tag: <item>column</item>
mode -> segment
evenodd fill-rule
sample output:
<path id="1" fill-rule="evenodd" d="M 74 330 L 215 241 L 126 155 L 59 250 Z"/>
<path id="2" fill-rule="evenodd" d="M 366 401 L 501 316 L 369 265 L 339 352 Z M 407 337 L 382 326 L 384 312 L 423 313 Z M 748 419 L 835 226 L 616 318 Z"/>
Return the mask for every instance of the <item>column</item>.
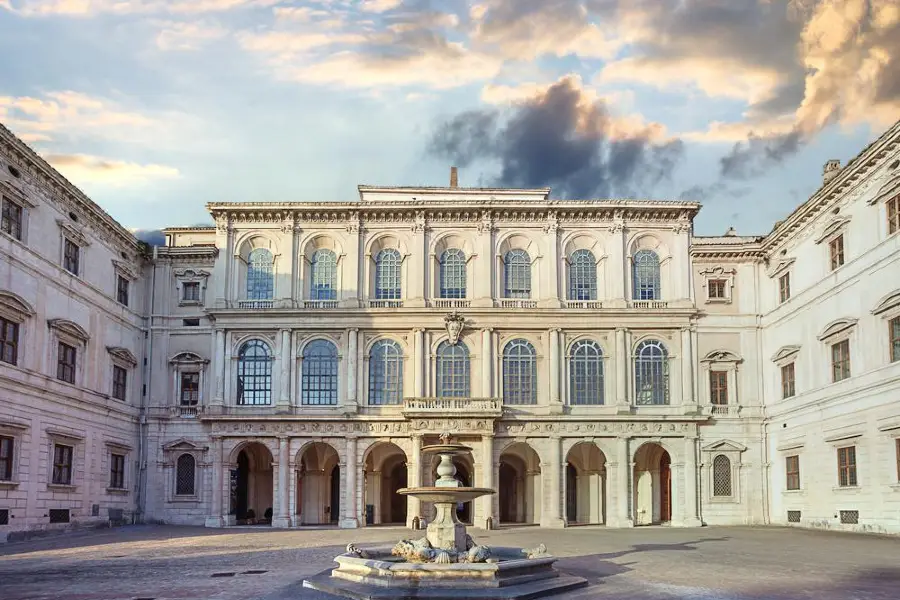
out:
<path id="1" fill-rule="evenodd" d="M 290 508 L 290 440 L 285 436 L 278 436 L 278 465 L 276 499 L 275 497 L 276 515 L 272 522 L 273 527 L 291 527 Z"/>
<path id="2" fill-rule="evenodd" d="M 347 404 L 350 409 L 355 412 L 358 405 L 358 386 L 357 382 L 358 374 L 358 329 L 351 327 L 348 331 L 347 356 Z"/>
<path id="3" fill-rule="evenodd" d="M 629 438 L 624 436 L 617 439 L 616 491 L 617 499 L 617 518 L 619 527 L 630 527 L 634 525 L 631 519 L 631 495 L 630 486 L 632 466 L 629 451 Z"/>
<path id="4" fill-rule="evenodd" d="M 689 436 L 684 439 L 684 451 L 685 455 L 683 464 L 685 487 L 685 495 L 683 525 L 687 526 L 700 526 L 702 523 L 698 517 L 697 504 L 697 474 L 696 447 L 696 438 Z"/>
<path id="5" fill-rule="evenodd" d="M 562 491 L 561 484 L 563 468 L 561 452 L 561 438 L 557 436 L 551 436 L 548 440 L 548 453 L 549 463 L 548 467 L 549 485 L 549 498 L 542 508 L 541 527 L 561 528 L 566 526 L 561 516 Z M 545 495 L 548 488 L 545 483 L 544 488 Z"/>
<path id="6" fill-rule="evenodd" d="M 618 327 L 615 331 L 616 373 L 616 401 L 620 411 L 630 411 L 630 403 L 628 387 L 628 368 L 631 358 L 628 349 L 626 330 Z"/>
<path id="7" fill-rule="evenodd" d="M 373 524 L 377 525 L 382 523 L 382 493 L 383 473 L 379 470 L 374 470 L 371 477 L 372 487 L 372 494 L 371 503 L 373 506 Z"/>
<path id="8" fill-rule="evenodd" d="M 216 371 L 215 378 L 215 391 L 213 404 L 224 405 L 225 371 L 226 356 L 225 347 L 225 333 L 223 329 L 216 329 L 215 336 L 215 353 L 215 367 Z"/>
<path id="9" fill-rule="evenodd" d="M 492 376 L 493 367 L 492 354 L 492 328 L 484 328 L 482 331 L 482 384 L 481 396 L 486 398 L 493 397 Z"/>
<path id="10" fill-rule="evenodd" d="M 357 458 L 357 438 L 352 436 L 346 438 L 346 449 L 344 470 L 346 485 L 341 507 L 344 514 L 340 516 L 340 528 L 359 528 L 357 494 L 357 473 L 358 469 Z"/>
<path id="11" fill-rule="evenodd" d="M 289 329 L 281 329 L 281 336 L 280 383 L 280 392 L 276 410 L 279 412 L 289 412 L 290 408 L 290 397 L 291 377 L 290 373 L 291 355 L 291 333 Z"/>
<path id="12" fill-rule="evenodd" d="M 425 395 L 424 384 L 424 365 L 425 361 L 424 342 L 424 328 L 416 328 L 413 330 L 414 334 L 414 397 L 422 397 Z"/>
<path id="13" fill-rule="evenodd" d="M 550 346 L 549 359 L 550 403 L 550 413 L 561 414 L 563 409 L 560 392 L 560 371 L 561 367 L 560 356 L 560 329 L 556 328 L 549 329 Z"/>
<path id="14" fill-rule="evenodd" d="M 693 357 L 691 333 L 690 328 L 685 327 L 681 329 L 681 359 L 682 373 L 681 378 L 682 387 L 681 391 L 682 395 L 682 403 L 685 408 L 685 412 L 692 412 L 697 410 L 697 400 L 694 396 L 693 369 Z"/>
<path id="15" fill-rule="evenodd" d="M 211 438 L 212 450 L 212 479 L 211 483 L 212 489 L 211 514 L 206 517 L 205 524 L 206 527 L 223 527 L 225 523 L 222 517 L 223 511 L 222 501 L 223 499 L 222 483 L 223 467 L 222 455 L 223 449 L 223 442 L 221 437 L 215 436 Z"/>
<path id="16" fill-rule="evenodd" d="M 421 458 L 422 436 L 414 433 L 411 437 L 412 446 L 410 459 L 407 463 L 407 475 L 409 487 L 417 487 L 421 486 Z M 407 498 L 407 512 L 406 525 L 411 528 L 415 519 L 420 519 L 421 504 L 419 499 L 409 496 Z"/>
<path id="17" fill-rule="evenodd" d="M 492 434 L 482 435 L 482 457 L 480 469 L 482 478 L 481 487 L 494 489 L 494 462 L 493 458 L 494 438 Z M 481 497 L 481 514 L 483 521 L 477 524 L 485 529 L 491 529 L 497 526 L 497 520 L 493 512 L 494 494 Z"/>

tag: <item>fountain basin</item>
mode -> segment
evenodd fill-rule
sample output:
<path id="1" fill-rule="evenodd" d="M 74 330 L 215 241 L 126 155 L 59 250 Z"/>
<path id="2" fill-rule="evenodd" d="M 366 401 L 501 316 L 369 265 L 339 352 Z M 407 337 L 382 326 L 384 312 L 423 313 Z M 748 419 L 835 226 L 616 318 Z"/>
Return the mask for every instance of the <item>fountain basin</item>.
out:
<path id="1" fill-rule="evenodd" d="M 398 494 L 416 497 L 422 501 L 436 503 L 447 503 L 468 502 L 485 495 L 497 493 L 492 488 L 461 487 L 418 487 L 416 488 L 404 488 L 397 490 Z"/>

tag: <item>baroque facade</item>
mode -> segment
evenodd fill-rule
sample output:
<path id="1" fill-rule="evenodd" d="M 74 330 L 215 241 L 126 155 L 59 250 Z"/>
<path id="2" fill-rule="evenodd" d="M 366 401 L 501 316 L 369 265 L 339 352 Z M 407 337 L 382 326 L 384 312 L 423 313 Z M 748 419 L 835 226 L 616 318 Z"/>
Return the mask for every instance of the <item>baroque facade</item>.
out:
<path id="1" fill-rule="evenodd" d="M 499 493 L 459 507 L 460 518 L 480 528 L 528 522 L 547 527 L 588 524 L 622 527 L 650 524 L 787 524 L 899 532 L 893 493 L 900 488 L 900 412 L 890 401 L 900 387 L 900 122 L 844 167 L 830 161 L 820 190 L 765 236 L 694 236 L 697 203 L 620 200 L 552 200 L 548 190 L 460 188 L 453 171 L 449 188 L 359 186 L 359 201 L 320 203 L 210 203 L 214 227 L 167 228 L 165 247 L 144 248 L 4 129 L 0 183 L 4 198 L 0 316 L 5 326 L 0 367 L 0 477 L 0 510 L 7 510 L 6 532 L 50 527 L 50 508 L 79 523 L 131 514 L 137 520 L 216 526 L 259 523 L 282 527 L 328 524 L 351 527 L 388 523 L 422 526 L 431 508 L 394 493 L 399 488 L 433 483 L 436 465 L 420 449 L 448 433 L 474 450 L 456 466 L 464 484 L 497 488 Z M 72 256 L 91 265 L 72 274 Z"/>

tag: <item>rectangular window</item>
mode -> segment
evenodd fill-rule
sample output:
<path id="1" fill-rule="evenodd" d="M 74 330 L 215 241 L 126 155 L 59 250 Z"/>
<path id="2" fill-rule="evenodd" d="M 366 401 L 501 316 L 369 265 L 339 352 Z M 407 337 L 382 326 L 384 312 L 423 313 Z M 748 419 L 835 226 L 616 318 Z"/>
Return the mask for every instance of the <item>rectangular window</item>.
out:
<path id="1" fill-rule="evenodd" d="M 0 230 L 16 239 L 21 241 L 22 237 L 23 214 L 24 212 L 21 206 L 4 197 L 2 199 L 2 217 L 0 217 Z"/>
<path id="2" fill-rule="evenodd" d="M 839 482 L 840 487 L 851 487 L 857 485 L 856 456 L 855 453 L 855 446 L 837 448 L 838 458 Z"/>
<path id="3" fill-rule="evenodd" d="M 54 450 L 52 479 L 51 482 L 58 485 L 71 485 L 72 480 L 73 450 L 73 446 L 58 444 L 54 444 L 53 448 Z"/>
<path id="4" fill-rule="evenodd" d="M 831 346 L 832 360 L 832 364 L 833 382 L 838 382 L 850 377 L 850 365 L 849 340 L 844 340 Z"/>
<path id="5" fill-rule="evenodd" d="M 75 275 L 79 275 L 80 250 L 79 246 L 68 239 L 64 239 L 64 247 L 63 266 L 65 270 Z"/>
<path id="6" fill-rule="evenodd" d="M 120 454 L 110 454 L 110 483 L 109 487 L 119 489 L 125 489 L 125 456 Z"/>
<path id="7" fill-rule="evenodd" d="M 0 481 L 10 481 L 13 477 L 14 442 L 13 437 L 0 436 Z"/>
<path id="8" fill-rule="evenodd" d="M 727 371 L 710 371 L 709 375 L 710 383 L 710 400 L 712 405 L 724 405 L 728 404 Z"/>
<path id="9" fill-rule="evenodd" d="M 182 373 L 180 381 L 180 404 L 183 406 L 196 406 L 199 402 L 199 385 L 200 373 Z"/>
<path id="10" fill-rule="evenodd" d="M 839 235 L 833 239 L 829 243 L 831 270 L 834 270 L 844 264 L 844 249 L 843 236 Z"/>
<path id="11" fill-rule="evenodd" d="M 889 235 L 900 231 L 900 194 L 887 202 L 888 229 Z"/>
<path id="12" fill-rule="evenodd" d="M 779 278 L 779 295 L 780 303 L 786 302 L 790 297 L 790 273 L 786 273 Z"/>
<path id="13" fill-rule="evenodd" d="M 786 490 L 800 490 L 800 478 L 799 455 L 786 456 Z"/>
<path id="14" fill-rule="evenodd" d="M 781 366 L 782 392 L 782 398 L 784 399 L 792 397 L 795 395 L 795 369 L 794 362 Z"/>
<path id="15" fill-rule="evenodd" d="M 19 324 L 10 320 L 0 316 L 0 361 L 15 365 L 17 364 L 19 329 Z"/>
<path id="16" fill-rule="evenodd" d="M 200 289 L 199 282 L 186 282 L 182 284 L 182 301 L 199 301 Z"/>
<path id="17" fill-rule="evenodd" d="M 130 283 L 128 279 L 122 276 L 117 276 L 117 301 L 124 306 L 129 306 L 129 287 Z"/>
<path id="18" fill-rule="evenodd" d="M 726 280 L 716 279 L 708 280 L 708 299 L 726 299 Z"/>
<path id="19" fill-rule="evenodd" d="M 127 388 L 127 370 L 117 365 L 113 365 L 113 379 L 112 394 L 114 398 L 122 401 L 126 400 Z"/>
<path id="20" fill-rule="evenodd" d="M 891 362 L 900 361 L 900 315 L 890 320 L 888 324 L 889 328 L 890 344 Z"/>
<path id="21" fill-rule="evenodd" d="M 198 327 L 200 324 L 200 319 L 198 318 L 186 318 L 188 319 L 183 319 L 183 326 L 186 327 Z"/>
<path id="22" fill-rule="evenodd" d="M 74 347 L 59 341 L 58 350 L 57 379 L 73 384 L 75 383 L 76 357 L 76 350 Z"/>
<path id="23" fill-rule="evenodd" d="M 70 523 L 70 509 L 49 509 L 48 514 L 50 523 Z"/>

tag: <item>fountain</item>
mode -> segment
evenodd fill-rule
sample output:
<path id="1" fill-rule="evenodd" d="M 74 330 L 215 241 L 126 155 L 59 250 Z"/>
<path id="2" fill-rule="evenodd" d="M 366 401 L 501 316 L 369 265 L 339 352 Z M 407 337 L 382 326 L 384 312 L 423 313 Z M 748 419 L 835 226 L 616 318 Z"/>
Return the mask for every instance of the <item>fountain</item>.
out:
<path id="1" fill-rule="evenodd" d="M 494 547 L 476 544 L 456 515 L 457 504 L 495 493 L 494 489 L 460 486 L 452 457 L 471 452 L 470 447 L 450 442 L 450 434 L 443 434 L 439 444 L 422 447 L 422 454 L 439 454 L 438 477 L 433 487 L 401 488 L 397 493 L 433 503 L 435 508 L 434 519 L 427 525 L 425 537 L 417 540 L 402 540 L 395 545 L 362 549 L 353 544 L 348 544 L 346 552 L 334 558 L 339 566 L 303 581 L 303 586 L 340 597 L 367 600 L 422 598 L 433 600 L 539 598 L 588 585 L 585 579 L 559 573 L 553 567 L 556 558 L 549 554 L 543 544 L 533 549 Z"/>

